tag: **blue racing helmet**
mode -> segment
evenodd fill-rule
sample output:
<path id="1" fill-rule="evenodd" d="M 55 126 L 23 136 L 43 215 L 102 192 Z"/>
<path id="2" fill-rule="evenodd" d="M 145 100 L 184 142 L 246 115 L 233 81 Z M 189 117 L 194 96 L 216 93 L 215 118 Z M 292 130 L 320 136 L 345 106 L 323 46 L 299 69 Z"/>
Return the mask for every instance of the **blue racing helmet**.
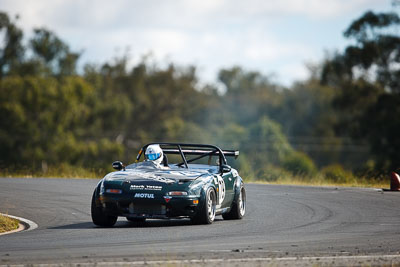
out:
<path id="1" fill-rule="evenodd" d="M 160 161 L 161 163 L 163 153 L 161 147 L 157 144 L 153 145 L 149 145 L 146 150 L 145 155 L 148 160 L 152 161 L 156 161 L 156 162 Z"/>

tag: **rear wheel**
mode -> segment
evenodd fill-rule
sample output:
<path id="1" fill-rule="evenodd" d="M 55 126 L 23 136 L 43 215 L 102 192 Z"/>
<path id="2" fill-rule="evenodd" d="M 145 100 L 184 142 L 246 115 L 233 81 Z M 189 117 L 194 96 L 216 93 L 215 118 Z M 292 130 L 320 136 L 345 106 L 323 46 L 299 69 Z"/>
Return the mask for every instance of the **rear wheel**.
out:
<path id="1" fill-rule="evenodd" d="M 222 214 L 222 216 L 225 220 L 236 219 L 242 219 L 245 214 L 246 208 L 246 194 L 245 189 L 243 185 L 242 184 L 238 195 L 237 198 L 232 205 L 232 207 L 230 211 L 228 213 Z"/>
<path id="2" fill-rule="evenodd" d="M 216 195 L 214 189 L 210 187 L 211 188 L 208 188 L 206 192 L 204 201 L 202 205 L 198 211 L 195 217 L 191 218 L 193 223 L 200 224 L 210 224 L 214 221 L 215 217 L 216 207 Z"/>
<path id="3" fill-rule="evenodd" d="M 96 225 L 104 227 L 109 227 L 113 226 L 116 222 L 117 220 L 117 216 L 113 216 L 105 214 L 101 206 L 99 207 L 96 206 L 95 193 L 94 191 L 92 198 L 91 207 L 91 215 L 93 223 Z"/>

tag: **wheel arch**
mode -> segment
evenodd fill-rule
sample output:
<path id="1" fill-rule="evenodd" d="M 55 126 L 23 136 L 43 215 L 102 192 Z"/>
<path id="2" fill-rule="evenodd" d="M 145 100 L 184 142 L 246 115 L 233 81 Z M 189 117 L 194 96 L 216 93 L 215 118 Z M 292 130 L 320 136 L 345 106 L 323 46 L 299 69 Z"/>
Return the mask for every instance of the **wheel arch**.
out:
<path id="1" fill-rule="evenodd" d="M 243 185 L 244 188 L 244 182 L 243 180 L 239 175 L 236 179 L 235 183 L 234 192 L 235 195 L 234 200 L 236 200 L 236 198 L 240 192 L 240 190 Z"/>

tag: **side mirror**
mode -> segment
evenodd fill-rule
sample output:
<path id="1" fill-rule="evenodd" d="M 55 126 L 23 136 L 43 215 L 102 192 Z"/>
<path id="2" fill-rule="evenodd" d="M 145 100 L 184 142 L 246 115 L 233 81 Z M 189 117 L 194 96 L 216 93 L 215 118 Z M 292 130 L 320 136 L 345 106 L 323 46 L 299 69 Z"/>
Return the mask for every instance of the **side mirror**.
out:
<path id="1" fill-rule="evenodd" d="M 112 163 L 112 167 L 117 170 L 120 171 L 123 169 L 125 171 L 126 169 L 122 162 L 120 161 L 116 161 Z"/>
<path id="2" fill-rule="evenodd" d="M 222 173 L 226 173 L 230 172 L 232 168 L 228 165 L 221 165 L 221 171 Z"/>

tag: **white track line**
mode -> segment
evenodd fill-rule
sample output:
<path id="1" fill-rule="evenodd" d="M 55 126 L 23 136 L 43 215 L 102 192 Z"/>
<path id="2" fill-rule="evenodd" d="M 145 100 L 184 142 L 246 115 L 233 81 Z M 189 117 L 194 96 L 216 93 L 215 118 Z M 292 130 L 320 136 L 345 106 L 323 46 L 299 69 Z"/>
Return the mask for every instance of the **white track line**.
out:
<path id="1" fill-rule="evenodd" d="M 20 227 L 16 230 L 8 232 L 2 233 L 0 235 L 2 235 L 17 232 L 24 230 L 24 231 L 28 231 L 33 230 L 39 227 L 38 226 L 35 222 L 34 222 L 24 218 L 11 215 L 0 213 L 0 215 L 2 215 L 11 218 L 19 220 L 20 224 L 21 224 L 24 226 L 21 230 L 21 227 Z"/>

